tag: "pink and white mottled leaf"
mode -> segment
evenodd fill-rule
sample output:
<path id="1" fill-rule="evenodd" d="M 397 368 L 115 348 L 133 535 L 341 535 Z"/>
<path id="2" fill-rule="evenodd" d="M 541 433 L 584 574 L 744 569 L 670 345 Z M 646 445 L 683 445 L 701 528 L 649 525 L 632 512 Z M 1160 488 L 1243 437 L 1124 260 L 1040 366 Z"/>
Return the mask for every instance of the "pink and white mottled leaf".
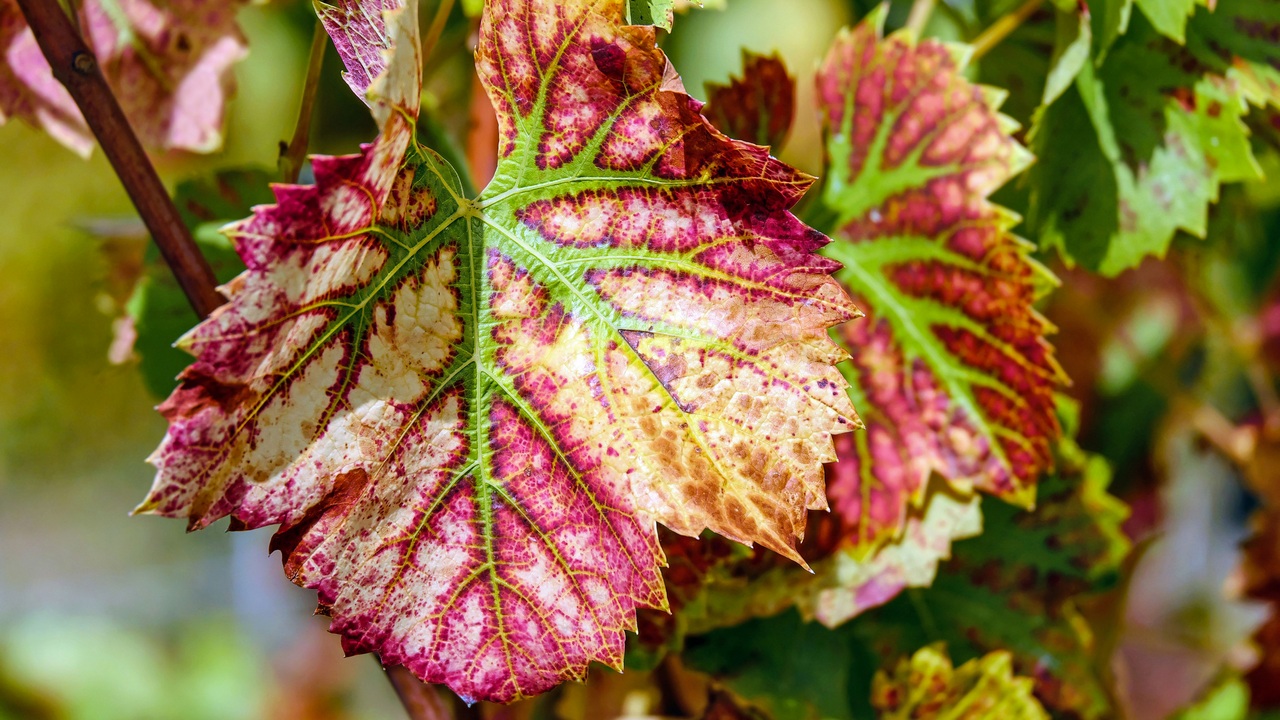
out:
<path id="1" fill-rule="evenodd" d="M 857 425 L 827 329 L 857 313 L 830 274 L 838 265 L 816 253 L 828 241 L 788 212 L 812 181 L 754 146 L 728 139 L 707 123 L 655 43 L 654 28 L 623 26 L 623 0 L 496 0 L 485 5 L 476 65 L 500 121 L 499 162 L 494 180 L 475 198 L 465 197 L 453 168 L 413 139 L 421 82 L 415 4 L 373 2 L 323 11 L 356 92 L 367 97 L 382 132 L 359 156 L 314 158 L 316 185 L 277 187 L 277 201 L 229 229 L 249 270 L 225 288 L 231 301 L 183 340 L 197 358 L 162 408 L 171 430 L 153 457 L 158 479 L 140 511 L 187 518 L 194 529 L 230 515 L 237 527 L 281 526 L 274 540 L 292 580 L 317 592 L 349 652 L 371 651 L 469 699 L 509 701 L 581 676 L 592 661 L 618 666 L 638 607 L 666 607 L 655 521 L 689 536 L 708 528 L 737 541 L 762 544 L 794 559 L 808 509 L 826 507 L 822 463 L 834 460 L 831 437 Z M 355 38 L 375 38 L 384 50 L 376 59 Z"/>
<path id="2" fill-rule="evenodd" d="M 222 143 L 222 126 L 226 102 L 234 88 L 233 66 L 248 53 L 234 17 L 245 0 L 86 0 L 79 4 L 79 23 L 104 75 L 139 138 L 150 147 L 206 153 L 218 149 Z M 71 96 L 55 78 L 14 0 L 0 0 L 0 123 L 16 117 L 42 128 L 58 141 L 84 157 L 90 153 L 95 141 Z"/>

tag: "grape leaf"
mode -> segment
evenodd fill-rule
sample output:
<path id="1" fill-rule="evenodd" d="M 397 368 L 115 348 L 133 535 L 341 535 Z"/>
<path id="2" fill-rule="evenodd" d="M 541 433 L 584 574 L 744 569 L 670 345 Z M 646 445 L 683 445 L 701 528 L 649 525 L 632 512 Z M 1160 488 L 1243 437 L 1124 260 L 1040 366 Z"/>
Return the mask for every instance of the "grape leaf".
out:
<path id="1" fill-rule="evenodd" d="M 997 651 L 954 668 L 942 645 L 933 645 L 917 651 L 911 658 L 901 660 L 891 675 L 883 671 L 876 676 L 872 689 L 873 703 L 883 720 L 977 720 L 981 718 L 999 718 L 1010 720 L 1048 719 L 1048 715 L 1031 693 L 1031 679 L 1013 676 L 1011 656 L 1006 652 Z"/>
<path id="2" fill-rule="evenodd" d="M 907 588 L 929 587 L 935 579 L 940 562 L 951 558 L 952 541 L 978 536 L 984 531 L 980 497 L 959 495 L 940 488 L 924 496 L 920 507 L 908 511 L 901 536 L 869 556 L 850 551 L 847 544 L 820 565 L 815 565 L 816 576 L 811 591 L 797 595 L 796 602 L 803 615 L 814 618 L 825 625 L 835 627 L 869 610 L 890 601 Z"/>
<path id="3" fill-rule="evenodd" d="M 1190 17 L 1196 10 L 1197 5 L 1212 7 L 1216 0 L 1135 0 L 1137 6 L 1160 33 L 1180 43 L 1185 42 L 1187 24 Z"/>
<path id="4" fill-rule="evenodd" d="M 905 32 L 880 40 L 884 9 L 840 36 L 818 73 L 819 97 L 829 131 L 830 170 L 823 199 L 837 215 L 835 241 L 823 251 L 846 266 L 836 274 L 868 317 L 839 331 L 854 360 L 845 371 L 868 431 L 852 436 L 856 451 L 846 454 L 829 493 L 851 551 L 860 557 L 902 535 L 908 508 L 918 507 L 931 473 L 938 473 L 960 493 L 976 488 L 1025 506 L 1032 502 L 1036 477 L 1051 464 L 1051 444 L 1059 432 L 1052 395 L 1066 379 L 1044 337 L 1052 329 L 1032 305 L 1053 278 L 1028 256 L 1029 245 L 1008 232 L 1017 217 L 987 201 L 989 194 L 1028 165 L 1030 156 L 1010 135 L 1015 125 L 996 111 L 1001 94 L 969 83 L 963 76 L 964 51 L 928 39 L 915 44 Z"/>
<path id="5" fill-rule="evenodd" d="M 1239 84 L 1239 91 L 1254 105 L 1280 108 L 1280 45 L 1275 41 L 1280 30 L 1280 4 L 1273 2 L 1252 2 L 1248 0 L 1220 0 L 1214 4 L 1212 12 L 1197 12 L 1188 27 L 1187 47 L 1203 65 Z"/>
<path id="6" fill-rule="evenodd" d="M 1205 237 L 1209 204 L 1217 201 L 1220 184 L 1260 178 L 1262 173 L 1251 152 L 1243 117 L 1248 108 L 1242 84 L 1217 72 L 1193 51 L 1159 35 L 1143 18 L 1134 18 L 1129 32 L 1114 45 L 1101 67 L 1084 66 L 1072 90 L 1040 116 L 1031 134 L 1031 146 L 1041 160 L 1031 171 L 1031 208 L 1029 224 L 1040 235 L 1042 247 L 1057 249 L 1066 259 L 1111 276 L 1135 266 L 1148 255 L 1163 256 L 1176 230 Z"/>
<path id="7" fill-rule="evenodd" d="M 870 712 L 869 694 L 871 671 L 878 661 L 852 640 L 848 631 L 832 631 L 818 624 L 803 622 L 795 612 L 786 612 L 774 617 L 752 620 L 690 639 L 683 658 L 688 666 L 711 675 L 735 693 L 764 709 L 776 720 L 850 720 L 867 717 Z"/>
<path id="8" fill-rule="evenodd" d="M 742 77 L 732 77 L 727 85 L 707 83 L 708 104 L 703 113 L 719 129 L 732 137 L 770 147 L 776 155 L 783 146 L 790 131 L 795 115 L 796 90 L 794 81 L 782 60 L 777 54 L 766 56 L 743 50 L 743 64 Z"/>
<path id="9" fill-rule="evenodd" d="M 1055 12 L 1055 44 L 1041 102 L 1044 106 L 1050 105 L 1066 91 L 1079 73 L 1084 64 L 1090 60 L 1092 45 L 1092 31 L 1091 16 L 1087 5 L 1082 4 L 1072 12 Z"/>
<path id="10" fill-rule="evenodd" d="M 246 43 L 235 22 L 235 13 L 246 3 L 242 0 L 86 0 L 78 4 L 80 25 L 104 75 L 140 140 L 156 148 L 208 153 L 222 145 L 222 126 L 226 100 L 234 90 L 233 66 L 247 55 Z M 84 157 L 90 153 L 95 140 L 70 95 L 55 78 L 14 0 L 0 0 L 0 124 L 14 116 L 42 128 L 58 141 Z"/>
<path id="11" fill-rule="evenodd" d="M 158 478 L 139 511 L 187 519 L 194 529 L 231 514 L 235 527 L 282 526 L 273 541 L 293 582 L 315 589 L 349 653 L 371 651 L 469 699 L 508 701 L 583 675 L 592 660 L 618 667 L 636 607 L 666 607 L 654 520 L 688 536 L 706 529 L 745 543 L 757 542 L 794 559 L 808 509 L 826 507 L 821 463 L 834 459 L 830 437 L 857 425 L 826 329 L 857 314 L 817 250 L 828 241 L 787 212 L 812 181 L 770 157 L 765 149 L 728 139 L 709 126 L 656 45 L 654 28 L 623 27 L 623 0 L 507 0 L 485 4 L 476 67 L 498 114 L 500 159 L 493 182 L 475 199 L 462 197 L 456 172 L 413 139 L 422 82 L 415 5 L 345 13 L 335 43 L 357 92 L 368 97 L 381 133 L 359 156 L 313 159 L 316 185 L 276 187 L 277 202 L 229 229 L 249 270 L 226 287 L 232 300 L 182 340 L 197 358 L 162 408 L 171 430 L 152 458 Z M 382 39 L 385 53 L 377 58 L 343 37 Z"/>
<path id="12" fill-rule="evenodd" d="M 945 641 L 954 659 L 963 660 L 1002 648 L 1013 653 L 1016 670 L 1035 679 L 1037 695 L 1047 707 L 1086 718 L 1109 717 L 1111 699 L 1106 677 L 1100 677 L 1091 629 L 1077 607 L 1081 599 L 1113 588 L 1130 545 L 1120 527 L 1128 509 L 1105 491 L 1111 476 L 1105 461 L 1083 454 L 1071 443 L 1063 440 L 1059 449 L 1061 473 L 1048 476 L 1040 484 L 1037 509 L 1030 514 L 998 502 L 984 502 L 986 530 L 980 537 L 958 543 L 933 584 L 861 617 L 849 626 L 882 656 L 905 652 L 932 642 Z"/>
<path id="13" fill-rule="evenodd" d="M 1107 53 L 1114 42 L 1127 31 L 1133 6 L 1134 0 L 1092 0 L 1088 5 L 1092 22 L 1092 34 L 1094 38 L 1094 49 L 1095 61 L 1099 63 L 1103 62 Z"/>

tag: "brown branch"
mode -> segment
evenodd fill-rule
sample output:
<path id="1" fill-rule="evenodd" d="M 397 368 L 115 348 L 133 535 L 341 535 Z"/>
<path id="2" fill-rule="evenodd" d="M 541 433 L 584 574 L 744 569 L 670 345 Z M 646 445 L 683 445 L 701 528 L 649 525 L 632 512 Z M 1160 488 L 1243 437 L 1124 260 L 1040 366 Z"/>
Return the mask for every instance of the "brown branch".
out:
<path id="1" fill-rule="evenodd" d="M 410 720 L 455 720 L 456 716 L 453 705 L 444 695 L 441 689 L 424 683 L 403 666 L 396 665 L 383 668 L 386 675 L 402 704 Z"/>
<path id="2" fill-rule="evenodd" d="M 216 279 L 207 261 L 200 252 L 100 71 L 94 56 L 59 3 L 49 0 L 16 0 L 55 76 L 66 88 L 76 103 L 165 259 L 197 314 L 203 319 L 226 301 L 218 292 Z"/>
<path id="3" fill-rule="evenodd" d="M 423 57 L 429 59 L 435 50 L 446 25 L 455 0 L 440 0 L 431 24 L 426 35 L 423 40 L 422 47 Z"/>

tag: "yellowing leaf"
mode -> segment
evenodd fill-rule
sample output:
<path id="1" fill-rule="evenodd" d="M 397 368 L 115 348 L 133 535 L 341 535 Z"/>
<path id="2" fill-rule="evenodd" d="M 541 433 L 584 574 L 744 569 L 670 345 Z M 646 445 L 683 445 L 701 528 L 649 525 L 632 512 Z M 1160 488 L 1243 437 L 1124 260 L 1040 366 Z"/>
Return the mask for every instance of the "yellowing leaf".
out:
<path id="1" fill-rule="evenodd" d="M 475 198 L 465 197 L 454 169 L 414 139 L 421 84 L 415 4 L 343 2 L 322 11 L 355 92 L 368 98 L 381 135 L 358 156 L 314 159 L 316 185 L 277 187 L 277 201 L 229 229 L 248 270 L 225 288 L 231 301 L 182 340 L 197 358 L 163 408 L 171 430 L 152 458 L 159 475 L 141 511 L 188 519 L 194 529 L 230 514 L 238 528 L 281 524 L 274 541 L 292 580 L 317 592 L 348 652 L 373 652 L 469 699 L 508 701 L 583 675 L 591 661 L 617 666 L 637 607 L 666 607 L 655 521 L 689 536 L 707 529 L 745 543 L 757 542 L 795 559 L 807 511 L 826 507 L 822 463 L 834 460 L 830 437 L 856 425 L 827 328 L 857 314 L 817 250 L 828 241 L 788 212 L 812 181 L 754 146 L 728 139 L 707 123 L 655 44 L 655 29 L 625 26 L 623 0 L 501 0 L 485 4 L 476 67 L 498 114 L 499 160 L 494 180 Z"/>
<path id="2" fill-rule="evenodd" d="M 1032 680 L 1012 675 L 1012 659 L 1008 652 L 994 652 L 954 669 L 941 644 L 920 649 L 909 659 L 902 659 L 892 675 L 882 672 L 876 676 L 872 691 L 872 700 L 882 720 L 1035 720 L 1048 720 L 1048 715 L 1032 695 Z"/>

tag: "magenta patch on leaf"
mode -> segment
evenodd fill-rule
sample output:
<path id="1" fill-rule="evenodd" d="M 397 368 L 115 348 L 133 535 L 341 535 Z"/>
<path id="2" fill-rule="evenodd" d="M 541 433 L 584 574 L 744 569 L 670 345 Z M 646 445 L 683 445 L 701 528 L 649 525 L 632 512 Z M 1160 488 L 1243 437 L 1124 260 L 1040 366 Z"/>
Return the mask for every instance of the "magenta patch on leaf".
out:
<path id="1" fill-rule="evenodd" d="M 830 479 L 829 494 L 853 549 L 862 551 L 899 541 L 909 511 L 918 512 L 929 477 L 937 473 L 963 494 L 975 487 L 1024 505 L 1033 501 L 1035 480 L 1052 462 L 1051 445 L 1060 432 L 1052 398 L 1066 380 L 1044 336 L 1052 329 L 1032 306 L 1052 277 L 1028 256 L 1028 245 L 1008 232 L 1017 218 L 986 200 L 989 194 L 1029 164 L 1029 154 L 1011 137 L 1013 122 L 998 114 L 991 94 L 963 78 L 962 52 L 929 39 L 916 43 L 904 33 L 881 39 L 880 13 L 837 39 L 817 78 L 828 131 L 832 170 L 825 201 L 839 214 L 839 235 L 827 253 L 847 266 L 838 275 L 869 317 L 846 325 L 840 334 L 854 359 L 847 372 L 869 433 L 848 445 Z"/>

